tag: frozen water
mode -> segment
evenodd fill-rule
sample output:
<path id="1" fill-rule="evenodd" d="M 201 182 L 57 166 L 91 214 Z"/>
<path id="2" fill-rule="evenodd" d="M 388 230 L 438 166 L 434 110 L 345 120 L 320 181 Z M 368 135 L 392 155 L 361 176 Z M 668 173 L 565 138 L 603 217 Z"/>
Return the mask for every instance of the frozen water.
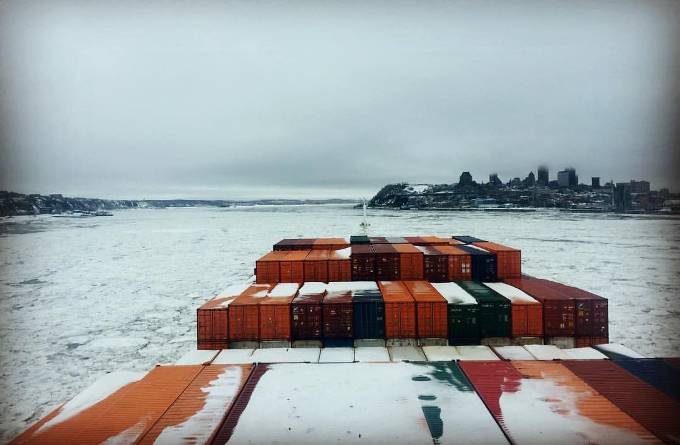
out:
<path id="1" fill-rule="evenodd" d="M 240 208 L 199 208 L 155 209 L 117 211 L 113 217 L 78 219 L 39 217 L 19 217 L 0 221 L 0 422 L 0 442 L 6 441 L 109 371 L 121 370 L 146 371 L 157 363 L 173 363 L 195 346 L 195 309 L 230 285 L 244 283 L 252 274 L 255 260 L 284 237 L 346 236 L 358 233 L 363 211 L 349 206 L 260 206 Z M 523 269 L 530 274 L 571 284 L 610 298 L 610 336 L 612 343 L 620 343 L 648 356 L 680 356 L 680 311 L 677 296 L 680 292 L 680 218 L 576 214 L 542 211 L 533 213 L 396 211 L 368 209 L 372 235 L 391 236 L 467 233 L 522 249 Z"/>

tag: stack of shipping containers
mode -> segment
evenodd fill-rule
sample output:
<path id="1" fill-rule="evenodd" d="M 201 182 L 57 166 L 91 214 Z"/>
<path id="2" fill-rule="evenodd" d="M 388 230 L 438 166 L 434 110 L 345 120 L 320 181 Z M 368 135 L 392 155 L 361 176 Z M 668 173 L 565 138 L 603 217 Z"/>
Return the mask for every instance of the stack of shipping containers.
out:
<path id="1" fill-rule="evenodd" d="M 304 280 L 304 260 L 310 252 L 309 250 L 297 250 L 293 251 L 287 251 L 284 259 L 280 263 L 280 276 L 281 282 L 288 283 L 302 283 Z"/>
<path id="2" fill-rule="evenodd" d="M 384 280 L 391 281 L 400 279 L 400 253 L 394 248 L 392 244 L 382 243 L 372 245 L 373 252 L 375 253 L 375 278 L 377 281 Z"/>
<path id="3" fill-rule="evenodd" d="M 416 246 L 423 253 L 424 275 L 424 280 L 431 282 L 444 282 L 449 281 L 448 277 L 449 273 L 448 266 L 448 255 L 440 251 L 434 246 L 424 246 Z"/>
<path id="4" fill-rule="evenodd" d="M 248 284 L 240 284 L 229 287 L 197 309 L 197 349 L 201 350 L 224 349 L 229 347 L 228 308 L 232 301 L 248 288 Z"/>
<path id="5" fill-rule="evenodd" d="M 472 280 L 472 272 L 471 255 L 468 253 L 454 246 L 446 245 L 448 246 L 435 246 L 434 249 L 447 256 L 448 268 L 447 277 L 447 281 L 457 281 Z"/>
<path id="6" fill-rule="evenodd" d="M 358 281 L 375 280 L 375 255 L 372 244 L 352 244 L 351 249 L 352 279 L 354 281 Z"/>
<path id="7" fill-rule="evenodd" d="M 328 284 L 327 291 L 322 303 L 323 340 L 326 347 L 343 346 L 353 346 L 353 328 L 352 324 L 353 316 L 353 310 L 351 284 L 353 282 L 333 282 Z"/>
<path id="8" fill-rule="evenodd" d="M 483 339 L 500 338 L 509 339 L 511 336 L 511 305 L 509 300 L 491 289 L 479 283 L 471 281 L 463 281 L 458 284 L 476 299 L 479 305 L 479 314 L 480 334 Z"/>
<path id="9" fill-rule="evenodd" d="M 478 247 L 471 245 L 460 245 L 455 247 L 471 255 L 471 266 L 472 279 L 475 281 L 497 281 L 496 256 L 492 253 Z"/>
<path id="10" fill-rule="evenodd" d="M 311 250 L 304 260 L 304 282 L 328 282 L 328 270 L 329 250 L 323 250 Z"/>
<path id="11" fill-rule="evenodd" d="M 307 282 L 299 289 L 298 294 L 291 303 L 291 332 L 293 341 L 301 340 L 304 341 L 321 341 L 323 328 L 322 319 L 322 302 L 326 292 L 327 284 L 318 282 Z"/>
<path id="12" fill-rule="evenodd" d="M 399 281 L 380 281 L 378 285 L 384 301 L 385 311 L 385 337 L 388 339 L 415 339 L 417 334 L 416 329 L 416 313 L 415 302 L 404 283 Z"/>
<path id="13" fill-rule="evenodd" d="M 424 271 L 423 258 L 423 253 L 415 246 L 411 244 L 401 243 L 392 245 L 399 255 L 400 279 L 403 280 L 422 280 Z"/>
<path id="14" fill-rule="evenodd" d="M 448 340 L 450 345 L 479 345 L 481 339 L 478 319 L 479 315 L 479 306 L 476 299 L 463 289 L 456 283 L 450 282 L 448 283 L 433 283 L 432 285 L 442 297 L 447 300 Z"/>
<path id="15" fill-rule="evenodd" d="M 351 248 L 343 248 L 345 249 L 330 250 L 328 255 L 328 281 L 351 281 L 352 277 L 352 268 L 350 256 L 351 252 Z"/>
<path id="16" fill-rule="evenodd" d="M 290 305 L 297 293 L 299 286 L 297 283 L 279 283 L 272 288 L 264 298 L 260 299 L 259 304 L 259 341 L 279 341 L 290 342 L 291 338 L 291 310 Z"/>
<path id="17" fill-rule="evenodd" d="M 351 282 L 350 288 L 352 292 L 352 303 L 353 307 L 352 328 L 354 339 L 380 339 L 385 338 L 385 309 L 384 302 L 376 282 L 372 281 L 359 281 L 357 282 Z"/>
<path id="18" fill-rule="evenodd" d="M 524 292 L 506 283 L 494 283 L 488 282 L 484 285 L 511 301 L 511 308 L 512 337 L 521 340 L 520 344 L 537 343 L 542 343 L 543 331 L 543 308 L 540 302 Z"/>
<path id="19" fill-rule="evenodd" d="M 265 284 L 255 284 L 250 286 L 230 303 L 228 312 L 229 322 L 229 335 L 230 341 L 259 341 L 259 303 L 267 294 L 272 286 Z"/>
<path id="20" fill-rule="evenodd" d="M 496 271 L 498 279 L 519 278 L 521 277 L 521 251 L 516 249 L 492 242 L 476 242 L 472 244 L 496 255 Z"/>
<path id="21" fill-rule="evenodd" d="M 409 292 L 415 301 L 417 322 L 417 335 L 419 339 L 446 339 L 448 336 L 448 329 L 447 300 L 439 294 L 433 286 L 428 281 L 403 281 Z"/>

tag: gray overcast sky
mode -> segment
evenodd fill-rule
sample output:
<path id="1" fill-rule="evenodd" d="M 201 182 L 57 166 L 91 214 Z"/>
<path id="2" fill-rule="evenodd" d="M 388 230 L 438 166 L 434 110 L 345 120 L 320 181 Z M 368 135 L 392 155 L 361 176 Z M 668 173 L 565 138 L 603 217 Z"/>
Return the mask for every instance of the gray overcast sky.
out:
<path id="1" fill-rule="evenodd" d="M 666 186 L 680 192 L 680 173 L 674 170 L 679 157 L 680 2 L 643 0 L 637 2 L 515 1 L 477 2 L 178 2 L 4 1 L 0 3 L 0 99 L 1 187 L 18 191 L 104 197 L 197 197 L 214 198 L 370 196 L 386 182 L 456 182 L 461 170 L 469 170 L 477 180 L 487 181 L 489 172 L 497 171 L 503 180 L 527 174 L 543 161 L 550 166 L 552 178 L 557 170 L 572 164 L 584 183 L 593 175 L 620 180 L 647 178 L 655 189 Z"/>

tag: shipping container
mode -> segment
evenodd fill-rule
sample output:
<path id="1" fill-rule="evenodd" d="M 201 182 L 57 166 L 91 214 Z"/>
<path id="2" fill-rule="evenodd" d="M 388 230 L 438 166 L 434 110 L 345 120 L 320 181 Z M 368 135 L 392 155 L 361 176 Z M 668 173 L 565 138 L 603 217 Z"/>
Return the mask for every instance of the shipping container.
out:
<path id="1" fill-rule="evenodd" d="M 244 407 L 237 422 L 226 423 L 232 428 L 229 443 L 281 443 L 294 444 L 331 443 L 401 444 L 464 443 L 471 445 L 507 444 L 507 440 L 459 368 L 455 363 L 338 363 L 331 366 L 322 366 L 310 364 L 271 364 L 250 394 L 246 393 L 241 403 Z"/>
<path id="2" fill-rule="evenodd" d="M 309 250 L 296 250 L 294 251 L 286 251 L 286 255 L 280 263 L 280 281 L 290 283 L 304 283 L 304 261 L 305 259 L 311 251 Z"/>
<path id="3" fill-rule="evenodd" d="M 574 299 L 575 311 L 575 337 L 591 337 L 608 338 L 608 300 L 600 296 L 576 287 L 566 285 L 548 280 L 542 279 L 541 281 L 546 285 Z"/>
<path id="4" fill-rule="evenodd" d="M 452 236 L 452 239 L 459 241 L 465 244 L 470 244 L 480 242 L 487 242 L 487 240 L 480 239 L 472 236 L 460 235 L 456 235 L 458 236 Z"/>
<path id="5" fill-rule="evenodd" d="M 351 283 L 351 286 L 353 310 L 352 327 L 354 339 L 375 338 L 385 338 L 385 308 L 383 300 L 376 282 L 370 281 L 356 281 Z"/>
<path id="6" fill-rule="evenodd" d="M 471 281 L 462 281 L 458 283 L 462 288 L 476 299 L 479 305 L 479 316 L 480 334 L 482 338 L 493 337 L 510 337 L 512 332 L 511 311 L 511 307 L 510 300 L 506 298 L 489 288 L 479 283 Z"/>
<path id="7" fill-rule="evenodd" d="M 352 280 L 355 281 L 375 280 L 375 254 L 373 250 L 373 246 L 369 244 L 352 244 L 351 249 L 352 275 Z"/>
<path id="8" fill-rule="evenodd" d="M 496 257 L 494 253 L 482 249 L 472 245 L 461 245 L 455 247 L 471 255 L 471 269 L 472 279 L 475 281 L 497 281 Z"/>
<path id="9" fill-rule="evenodd" d="M 211 365 L 203 368 L 199 374 L 154 424 L 152 428 L 147 432 L 135 443 L 139 445 L 161 443 L 175 444 L 180 443 L 189 443 L 197 445 L 206 445 L 211 443 L 211 439 L 215 435 L 227 413 L 235 401 L 241 389 L 249 377 L 253 365 Z M 116 411 L 108 414 L 114 416 L 122 414 Z"/>
<path id="10" fill-rule="evenodd" d="M 265 298 L 260 299 L 259 304 L 259 340 L 263 341 L 276 340 L 291 341 L 291 310 L 290 306 L 297 293 L 299 287 L 299 283 L 279 283 L 268 292 Z"/>
<path id="11" fill-rule="evenodd" d="M 401 237 L 386 237 L 386 241 L 391 244 L 410 244 L 405 238 Z"/>
<path id="12" fill-rule="evenodd" d="M 280 251 L 303 250 L 309 250 L 313 249 L 315 238 L 308 238 L 304 239 L 284 239 L 273 245 L 273 251 Z"/>
<path id="13" fill-rule="evenodd" d="M 387 238 L 385 237 L 369 237 L 369 240 L 371 244 L 383 244 L 388 243 Z"/>
<path id="14" fill-rule="evenodd" d="M 640 359 L 618 359 L 613 362 L 625 369 L 629 372 L 653 386 L 675 400 L 676 402 L 680 402 L 680 371 L 669 363 L 660 358 L 644 358 Z"/>
<path id="15" fill-rule="evenodd" d="M 511 301 L 511 311 L 512 333 L 512 337 L 524 337 L 543 336 L 543 307 L 541 303 L 526 293 L 506 283 L 494 282 L 487 282 L 483 284 Z"/>
<path id="16" fill-rule="evenodd" d="M 498 279 L 517 278 L 521 278 L 521 250 L 491 242 L 475 242 L 473 245 L 493 253 L 496 255 L 496 267 Z"/>
<path id="17" fill-rule="evenodd" d="M 352 277 L 352 268 L 350 256 L 352 251 L 349 247 L 344 249 L 334 250 L 329 251 L 328 264 L 328 281 L 351 281 Z"/>
<path id="18" fill-rule="evenodd" d="M 433 246 L 434 249 L 443 254 L 447 255 L 448 272 L 447 273 L 447 281 L 455 281 L 472 280 L 472 259 L 471 254 L 448 244 L 447 246 Z"/>
<path id="19" fill-rule="evenodd" d="M 304 281 L 319 282 L 328 282 L 328 270 L 329 250 L 312 250 L 306 257 L 304 261 Z"/>
<path id="20" fill-rule="evenodd" d="M 329 346 L 328 341 L 334 339 L 346 339 L 350 341 L 353 337 L 352 322 L 353 315 L 352 294 L 350 286 L 352 282 L 332 282 L 328 284 L 327 291 L 322 303 L 322 317 L 324 345 Z M 343 343 L 342 346 L 347 346 Z"/>
<path id="21" fill-rule="evenodd" d="M 608 337 L 575 337 L 575 347 L 590 347 L 603 344 L 607 344 L 609 341 Z"/>
<path id="22" fill-rule="evenodd" d="M 286 256 L 286 252 L 277 251 L 270 252 L 260 258 L 256 262 L 256 283 L 265 284 L 277 284 L 280 280 L 280 263 Z"/>
<path id="23" fill-rule="evenodd" d="M 148 432 L 205 367 L 199 366 L 158 366 L 145 374 L 141 373 L 121 372 L 109 374 L 98 381 L 72 400 L 61 406 L 13 440 L 11 444 L 63 444 L 84 445 L 121 442 L 134 443 Z"/>
<path id="24" fill-rule="evenodd" d="M 610 359 L 627 358 L 646 358 L 645 356 L 635 351 L 620 344 L 601 344 L 594 346 L 594 348 L 608 356 Z"/>
<path id="25" fill-rule="evenodd" d="M 321 340 L 323 329 L 322 318 L 322 302 L 326 292 L 327 284 L 319 282 L 306 282 L 299 290 L 297 295 L 291 304 L 291 327 L 293 340 Z"/>
<path id="26" fill-rule="evenodd" d="M 439 237 L 430 235 L 428 236 L 413 236 L 403 237 L 407 242 L 417 246 L 429 246 L 444 245 L 448 245 L 449 239 Z"/>
<path id="27" fill-rule="evenodd" d="M 524 276 L 519 279 L 510 279 L 504 280 L 504 282 L 523 291 L 542 303 L 543 307 L 543 317 L 544 335 L 550 337 L 575 337 L 575 307 L 574 300 L 553 288 L 547 286 L 540 279 Z"/>
<path id="28" fill-rule="evenodd" d="M 352 235 L 350 238 L 350 244 L 370 244 L 370 240 L 368 236 L 364 235 Z"/>
<path id="29" fill-rule="evenodd" d="M 422 280 L 424 277 L 424 260 L 422 251 L 412 244 L 405 244 L 394 244 L 392 245 L 399 255 L 400 275 L 400 280 Z"/>
<path id="30" fill-rule="evenodd" d="M 447 307 L 448 337 L 450 345 L 476 345 L 480 343 L 481 337 L 479 323 L 478 319 L 479 315 L 479 306 L 476 299 L 457 284 L 452 282 L 446 283 L 432 283 L 432 285 L 440 295 L 447 300 Z"/>
<path id="31" fill-rule="evenodd" d="M 416 314 L 415 301 L 404 284 L 399 281 L 380 281 L 378 285 L 384 301 L 385 311 L 385 338 L 416 338 Z"/>
<path id="32" fill-rule="evenodd" d="M 491 412 L 512 442 L 521 444 L 562 443 L 582 443 L 619 445 L 623 443 L 656 443 L 655 436 L 605 398 L 593 391 L 588 385 L 559 363 L 528 361 L 497 361 L 493 362 L 460 362 L 461 367 Z"/>
<path id="33" fill-rule="evenodd" d="M 376 280 L 384 280 L 391 281 L 400 279 L 400 256 L 396 249 L 390 244 L 376 244 L 372 246 L 375 256 L 375 266 Z"/>
<path id="34" fill-rule="evenodd" d="M 439 251 L 433 246 L 415 246 L 423 253 L 424 273 L 424 280 L 431 282 L 445 282 L 449 281 L 448 276 L 449 276 L 448 263 L 448 255 Z"/>
<path id="35" fill-rule="evenodd" d="M 403 281 L 415 301 L 416 307 L 417 332 L 418 338 L 448 338 L 448 327 L 447 300 L 441 295 L 436 290 L 428 281 Z"/>
<path id="36" fill-rule="evenodd" d="M 348 248 L 350 245 L 346 239 L 342 238 L 318 238 L 313 241 L 312 245 L 312 249 L 338 250 Z"/>
<path id="37" fill-rule="evenodd" d="M 248 288 L 248 283 L 234 285 L 229 287 L 197 309 L 197 348 L 210 350 L 217 349 L 229 348 L 228 321 L 228 307 L 234 299 Z"/>
<path id="38" fill-rule="evenodd" d="M 677 444 L 680 437 L 680 422 L 678 422 L 678 413 L 680 413 L 680 404 L 662 392 L 640 379 L 631 374 L 610 360 L 579 360 L 577 361 L 563 361 L 564 365 L 596 391 L 605 397 L 664 442 L 670 444 Z"/>
<path id="39" fill-rule="evenodd" d="M 493 351 L 489 346 L 483 345 L 460 345 L 456 346 L 457 350 L 460 355 L 460 361 L 496 361 L 501 360 Z"/>
<path id="40" fill-rule="evenodd" d="M 526 349 L 522 346 L 498 346 L 492 348 L 499 357 L 504 360 L 534 360 L 534 356 Z"/>
<path id="41" fill-rule="evenodd" d="M 240 295 L 230 303 L 228 314 L 229 318 L 229 337 L 230 341 L 255 341 L 259 340 L 259 309 L 258 304 L 267 294 L 271 288 L 271 285 L 263 284 L 255 284 L 250 286 Z"/>

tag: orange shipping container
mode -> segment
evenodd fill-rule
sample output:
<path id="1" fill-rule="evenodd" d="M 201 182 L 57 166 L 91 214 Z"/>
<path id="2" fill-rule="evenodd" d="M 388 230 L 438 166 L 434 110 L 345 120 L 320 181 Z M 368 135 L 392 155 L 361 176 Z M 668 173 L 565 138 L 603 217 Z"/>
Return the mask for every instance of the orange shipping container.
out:
<path id="1" fill-rule="evenodd" d="M 403 281 L 416 303 L 417 329 L 417 334 L 419 338 L 448 338 L 448 327 L 447 300 L 439 294 L 429 282 L 425 281 Z"/>
<path id="2" fill-rule="evenodd" d="M 320 249 L 335 250 L 344 249 L 350 246 L 349 242 L 343 238 L 318 238 L 313 241 L 312 248 L 315 249 Z"/>
<path id="3" fill-rule="evenodd" d="M 304 282 L 328 282 L 328 270 L 329 250 L 312 250 L 307 256 L 304 261 Z"/>
<path id="4" fill-rule="evenodd" d="M 511 311 L 512 337 L 530 337 L 535 336 L 539 337 L 543 336 L 543 307 L 541 303 L 523 291 L 505 283 L 490 282 L 483 284 L 511 301 Z"/>
<path id="5" fill-rule="evenodd" d="M 274 251 L 266 254 L 256 261 L 256 282 L 262 284 L 274 284 L 280 282 L 280 263 L 286 256 L 286 252 L 278 251 Z"/>
<path id="6" fill-rule="evenodd" d="M 423 252 L 411 244 L 393 244 L 394 249 L 399 253 L 400 265 L 400 276 L 401 280 L 422 280 L 424 271 Z"/>
<path id="7" fill-rule="evenodd" d="M 248 284 L 241 284 L 228 287 L 217 296 L 197 309 L 197 349 L 224 349 L 228 348 L 228 308 L 232 301 L 248 287 Z"/>
<path id="8" fill-rule="evenodd" d="M 379 281 L 378 285 L 384 301 L 385 309 L 385 334 L 386 338 L 415 338 L 417 333 L 416 328 L 416 314 L 415 301 L 402 281 Z"/>
<path id="9" fill-rule="evenodd" d="M 258 304 L 267 294 L 271 287 L 269 284 L 255 284 L 250 286 L 239 296 L 231 302 L 228 313 L 229 317 L 229 337 L 230 341 L 255 341 L 259 340 L 259 311 Z"/>
<path id="10" fill-rule="evenodd" d="M 471 269 L 471 254 L 455 247 L 451 245 L 445 246 L 434 246 L 433 248 L 438 251 L 447 255 L 448 255 L 448 281 L 467 281 L 472 280 Z"/>
<path id="11" fill-rule="evenodd" d="M 472 244 L 495 254 L 497 259 L 497 279 L 520 278 L 521 276 L 521 250 L 505 246 L 497 243 L 489 242 L 476 242 Z"/>
<path id="12" fill-rule="evenodd" d="M 265 298 L 260 299 L 259 304 L 259 339 L 263 341 L 270 340 L 286 340 L 290 341 L 291 337 L 290 312 L 290 305 L 297 293 L 299 286 L 297 283 L 279 283 L 271 289 Z"/>
<path id="13" fill-rule="evenodd" d="M 311 250 L 297 250 L 295 251 L 287 251 L 286 255 L 280 263 L 280 282 L 289 283 L 304 283 L 304 260 Z"/>
<path id="14" fill-rule="evenodd" d="M 334 250 L 329 251 L 328 264 L 328 281 L 351 281 L 351 258 L 350 260 L 351 249 L 347 248 L 346 249 Z"/>

